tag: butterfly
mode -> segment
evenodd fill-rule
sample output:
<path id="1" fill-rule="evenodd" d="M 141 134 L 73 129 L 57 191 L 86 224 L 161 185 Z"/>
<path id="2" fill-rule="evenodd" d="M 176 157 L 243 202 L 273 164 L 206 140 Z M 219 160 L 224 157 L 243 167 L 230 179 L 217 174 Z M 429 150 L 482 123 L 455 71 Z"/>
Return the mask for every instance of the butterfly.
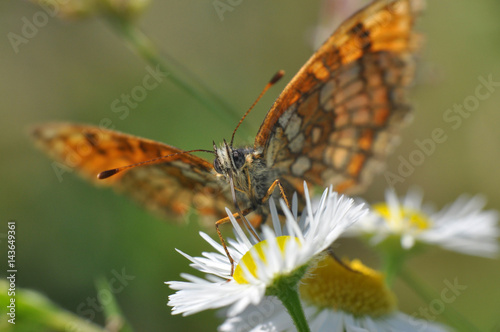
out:
<path id="1" fill-rule="evenodd" d="M 94 126 L 65 123 L 51 123 L 34 126 L 32 135 L 38 145 L 56 160 L 54 167 L 68 167 L 98 185 L 110 186 L 127 194 L 151 211 L 180 221 L 193 206 L 203 221 L 212 223 L 228 217 L 224 209 L 236 203 L 243 216 L 253 211 L 255 220 L 265 220 L 268 213 L 266 200 L 274 196 L 290 197 L 295 191 L 299 197 L 304 195 L 303 181 L 309 185 L 332 186 L 337 191 L 347 193 L 360 192 L 369 184 L 373 175 L 380 171 L 398 138 L 398 131 L 407 121 L 410 110 L 406 95 L 415 71 L 415 54 L 420 44 L 420 36 L 413 31 L 414 20 L 422 8 L 422 1 L 410 0 L 379 0 L 364 8 L 345 21 L 312 56 L 287 85 L 265 117 L 257 133 L 253 145 L 240 148 L 233 147 L 233 139 L 218 146 L 213 144 L 214 162 L 166 144 Z M 143 166 L 131 168 L 123 172 L 113 171 L 125 166 L 144 162 Z"/>

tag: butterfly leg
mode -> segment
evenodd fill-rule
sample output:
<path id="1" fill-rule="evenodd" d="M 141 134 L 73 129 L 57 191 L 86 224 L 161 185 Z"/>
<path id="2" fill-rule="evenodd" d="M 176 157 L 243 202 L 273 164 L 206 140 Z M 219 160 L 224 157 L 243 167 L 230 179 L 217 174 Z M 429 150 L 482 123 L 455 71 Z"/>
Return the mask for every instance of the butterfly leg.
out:
<path id="1" fill-rule="evenodd" d="M 284 200 L 287 206 L 290 208 L 290 206 L 286 195 L 284 191 L 284 189 L 279 180 L 280 179 L 276 179 L 271 185 L 268 190 L 265 196 L 263 197 L 262 202 L 262 203 L 268 200 L 271 196 L 273 194 L 274 190 L 276 187 L 277 186 L 279 187 L 281 196 Z"/>
<path id="2" fill-rule="evenodd" d="M 230 221 L 230 217 L 224 217 L 216 222 L 215 224 L 216 230 L 222 245 L 231 265 L 231 276 L 233 275 L 234 269 L 234 261 L 230 254 L 221 232 L 218 226 L 226 223 Z M 249 208 L 244 210 L 241 213 L 243 216 L 253 211 L 253 210 Z M 233 213 L 233 217 L 237 219 L 238 218 L 240 217 L 240 212 L 235 212 L 237 213 Z"/>
<path id="3" fill-rule="evenodd" d="M 356 273 L 361 273 L 359 272 L 354 270 L 345 263 L 336 255 L 331 247 L 327 248 L 324 252 L 325 252 L 331 257 L 340 265 L 349 271 Z"/>

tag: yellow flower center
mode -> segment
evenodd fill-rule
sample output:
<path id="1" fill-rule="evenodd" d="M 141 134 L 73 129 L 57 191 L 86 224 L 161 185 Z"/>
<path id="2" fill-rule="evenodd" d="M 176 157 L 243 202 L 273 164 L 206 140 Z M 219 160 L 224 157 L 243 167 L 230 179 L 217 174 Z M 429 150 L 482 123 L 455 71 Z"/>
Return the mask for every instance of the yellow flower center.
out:
<path id="1" fill-rule="evenodd" d="M 251 253 L 252 251 L 257 253 L 259 258 L 266 264 L 266 258 L 264 253 L 264 249 L 269 245 L 267 239 L 258 243 L 251 248 L 242 258 L 236 267 L 233 276 L 234 280 L 240 284 L 248 284 L 249 282 L 245 277 L 241 265 L 244 264 L 251 274 L 255 277 L 257 277 L 257 265 Z M 287 236 L 280 236 L 275 239 L 282 254 L 284 253 L 286 242 L 294 238 L 298 243 L 298 239 L 293 237 Z"/>
<path id="2" fill-rule="evenodd" d="M 404 229 L 408 227 L 415 228 L 418 230 L 424 230 L 428 229 L 431 225 L 431 223 L 427 216 L 419 211 L 401 206 L 400 206 L 398 210 L 398 214 L 394 215 L 393 212 L 386 203 L 381 203 L 373 205 L 373 209 L 379 214 L 387 220 L 387 222 L 400 229 Z"/>
<path id="3" fill-rule="evenodd" d="M 358 260 L 354 260 L 351 262 L 344 260 L 343 265 L 329 255 L 325 255 L 314 268 L 310 269 L 302 280 L 299 289 L 301 297 L 305 302 L 320 308 L 327 308 L 344 311 L 352 314 L 356 316 L 361 316 L 368 315 L 374 317 L 378 317 L 393 312 L 396 308 L 396 297 L 386 285 L 382 274 L 365 266 Z"/>

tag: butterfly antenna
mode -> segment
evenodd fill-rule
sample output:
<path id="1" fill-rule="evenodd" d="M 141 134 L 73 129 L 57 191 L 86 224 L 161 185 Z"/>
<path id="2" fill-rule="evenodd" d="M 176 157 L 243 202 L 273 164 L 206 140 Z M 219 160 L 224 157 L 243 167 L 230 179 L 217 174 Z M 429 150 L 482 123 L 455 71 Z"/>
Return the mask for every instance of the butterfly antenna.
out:
<path id="1" fill-rule="evenodd" d="M 151 164 L 159 163 L 175 156 L 195 152 L 206 152 L 214 154 L 214 151 L 199 149 L 193 150 L 180 152 L 167 155 L 136 163 L 113 169 L 106 170 L 102 172 L 100 172 L 97 176 L 98 179 L 105 179 L 110 177 L 120 172 L 128 169 Z"/>
<path id="2" fill-rule="evenodd" d="M 243 116 L 234 130 L 232 136 L 231 140 L 230 147 L 232 147 L 236 131 L 237 131 L 241 124 L 249 113 L 266 92 L 269 89 L 283 77 L 285 73 L 283 70 L 279 70 L 271 79 L 267 84 L 254 102 L 251 106 L 246 112 Z"/>

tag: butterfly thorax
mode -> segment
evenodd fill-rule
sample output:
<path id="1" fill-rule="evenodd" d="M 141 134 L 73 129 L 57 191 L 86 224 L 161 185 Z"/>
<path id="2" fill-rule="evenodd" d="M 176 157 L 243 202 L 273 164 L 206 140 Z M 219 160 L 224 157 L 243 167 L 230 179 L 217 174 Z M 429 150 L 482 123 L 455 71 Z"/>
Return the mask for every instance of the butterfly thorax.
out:
<path id="1" fill-rule="evenodd" d="M 238 203 L 242 205 L 242 208 L 252 207 L 254 209 L 260 206 L 263 198 L 266 194 L 269 187 L 273 180 L 273 170 L 267 167 L 264 159 L 259 152 L 250 147 L 238 148 L 233 148 L 226 143 L 219 147 L 215 147 L 215 151 L 216 157 L 214 161 L 214 168 L 217 173 L 221 175 L 227 184 L 231 184 L 231 177 L 235 189 Z"/>

